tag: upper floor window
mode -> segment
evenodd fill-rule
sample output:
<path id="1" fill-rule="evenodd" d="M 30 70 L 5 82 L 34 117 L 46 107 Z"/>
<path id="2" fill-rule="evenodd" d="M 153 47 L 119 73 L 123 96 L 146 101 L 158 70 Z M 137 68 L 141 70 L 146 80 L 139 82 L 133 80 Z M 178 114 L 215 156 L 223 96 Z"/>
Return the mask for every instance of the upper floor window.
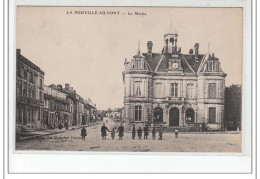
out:
<path id="1" fill-rule="evenodd" d="M 216 97 L 216 83 L 210 83 L 209 86 L 209 98 L 211 99 L 215 99 Z"/>
<path id="2" fill-rule="evenodd" d="M 41 90 L 39 93 L 39 95 L 40 101 L 43 102 L 43 94 Z"/>
<path id="3" fill-rule="evenodd" d="M 176 97 L 178 96 L 178 83 L 172 83 L 171 86 L 171 96 Z"/>
<path id="4" fill-rule="evenodd" d="M 216 108 L 214 107 L 210 107 L 209 110 L 209 123 L 216 123 Z"/>
<path id="5" fill-rule="evenodd" d="M 193 88 L 194 90 L 193 85 L 194 84 L 187 84 L 187 98 L 189 98 L 189 99 L 194 97 L 193 94 Z"/>
<path id="6" fill-rule="evenodd" d="M 158 98 L 162 97 L 162 92 L 163 94 L 162 89 L 162 83 L 155 83 L 155 92 L 154 90 L 155 97 L 160 97 Z"/>
<path id="7" fill-rule="evenodd" d="M 39 83 L 40 86 L 38 87 L 42 88 L 43 86 L 43 82 L 41 78 L 40 81 L 40 85 Z"/>
<path id="8" fill-rule="evenodd" d="M 136 81 L 135 84 L 135 96 L 141 96 L 141 81 Z"/>
<path id="9" fill-rule="evenodd" d="M 216 62 L 211 62 L 210 65 L 210 69 L 209 67 L 210 71 L 216 71 L 218 69 L 216 68 L 217 66 Z"/>
<path id="10" fill-rule="evenodd" d="M 142 61 L 138 59 L 135 61 L 135 69 L 142 69 Z"/>
<path id="11" fill-rule="evenodd" d="M 22 87 L 21 83 L 17 83 L 16 90 L 17 94 L 22 95 Z"/>
<path id="12" fill-rule="evenodd" d="M 24 77 L 27 81 L 27 72 L 28 71 L 24 70 Z"/>
<path id="13" fill-rule="evenodd" d="M 27 97 L 27 83 L 25 81 L 23 84 L 23 96 Z"/>
<path id="14" fill-rule="evenodd" d="M 30 72 L 29 75 L 29 81 L 33 83 L 34 81 L 34 77 L 33 72 Z"/>

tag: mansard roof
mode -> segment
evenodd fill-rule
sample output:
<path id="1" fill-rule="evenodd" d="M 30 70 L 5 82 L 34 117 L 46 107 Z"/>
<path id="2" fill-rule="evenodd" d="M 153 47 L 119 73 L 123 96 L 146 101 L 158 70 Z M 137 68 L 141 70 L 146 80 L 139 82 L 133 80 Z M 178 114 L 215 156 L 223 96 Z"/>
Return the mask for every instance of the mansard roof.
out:
<path id="1" fill-rule="evenodd" d="M 149 59 L 148 55 L 147 53 L 143 53 L 144 56 L 147 62 L 152 70 L 152 71 L 156 71 L 155 70 L 161 58 L 162 54 L 156 53 L 152 53 L 152 59 Z"/>
<path id="2" fill-rule="evenodd" d="M 169 53 L 152 53 L 152 57 L 151 59 L 147 53 L 143 53 L 144 56 L 147 62 L 151 68 L 154 72 L 167 72 L 168 68 L 169 59 L 171 58 L 171 54 Z M 195 55 L 193 54 L 180 54 L 179 56 L 181 59 L 181 64 L 184 73 L 197 73 L 200 66 L 203 61 L 205 54 L 200 54 L 199 53 L 197 61 L 195 58 Z"/>

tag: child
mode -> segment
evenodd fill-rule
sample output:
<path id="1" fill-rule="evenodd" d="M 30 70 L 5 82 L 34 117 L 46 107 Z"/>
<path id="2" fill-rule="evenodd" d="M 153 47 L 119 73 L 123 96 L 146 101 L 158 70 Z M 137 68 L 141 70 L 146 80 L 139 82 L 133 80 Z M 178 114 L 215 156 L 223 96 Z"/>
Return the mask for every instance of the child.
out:
<path id="1" fill-rule="evenodd" d="M 84 126 L 81 130 L 82 141 L 83 140 L 85 140 L 85 136 L 87 135 L 87 132 Z"/>
<path id="2" fill-rule="evenodd" d="M 159 135 L 159 139 L 157 140 L 162 140 L 163 130 L 162 124 L 161 126 L 160 124 Z"/>
<path id="3" fill-rule="evenodd" d="M 142 134 L 142 130 L 140 126 L 139 129 L 137 131 L 139 140 L 141 140 Z"/>
<path id="4" fill-rule="evenodd" d="M 154 128 L 153 126 L 152 135 L 154 141 L 156 137 L 156 135 L 155 126 Z"/>
<path id="5" fill-rule="evenodd" d="M 178 130 L 175 130 L 175 138 L 178 138 Z"/>
<path id="6" fill-rule="evenodd" d="M 113 141 L 115 136 L 115 131 L 116 130 L 112 129 L 111 134 L 111 135 Z"/>

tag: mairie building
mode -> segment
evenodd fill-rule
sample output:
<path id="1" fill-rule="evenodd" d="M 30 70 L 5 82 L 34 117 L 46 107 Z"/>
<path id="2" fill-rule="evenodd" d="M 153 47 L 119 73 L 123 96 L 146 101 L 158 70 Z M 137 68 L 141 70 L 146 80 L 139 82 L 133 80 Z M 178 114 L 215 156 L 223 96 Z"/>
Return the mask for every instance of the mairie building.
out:
<path id="1" fill-rule="evenodd" d="M 224 96 L 225 80 L 226 74 L 222 71 L 219 59 L 212 53 L 208 52 L 204 54 L 199 54 L 199 43 L 195 43 L 194 49 L 190 49 L 189 53 L 185 54 L 181 52 L 181 48 L 177 45 L 178 39 L 178 33 L 172 27 L 169 32 L 164 35 L 164 46 L 161 53 L 157 53 L 153 52 L 153 42 L 148 40 L 146 53 L 140 53 L 140 46 L 136 55 L 130 61 L 124 60 L 125 70 L 123 71 L 124 93 L 124 108 L 125 120 L 135 123 L 162 124 L 165 126 L 186 127 L 192 125 L 200 126 L 205 125 L 210 130 L 222 130 L 224 126 L 223 122 L 224 110 Z"/>

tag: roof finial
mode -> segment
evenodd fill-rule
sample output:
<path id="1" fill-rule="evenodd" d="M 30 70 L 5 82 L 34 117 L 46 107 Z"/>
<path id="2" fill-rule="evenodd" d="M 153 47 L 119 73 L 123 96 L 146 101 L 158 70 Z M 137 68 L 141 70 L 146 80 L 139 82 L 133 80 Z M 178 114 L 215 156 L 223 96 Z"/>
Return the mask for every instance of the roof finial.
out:
<path id="1" fill-rule="evenodd" d="M 170 34 L 177 34 L 177 32 L 175 28 L 173 27 L 172 18 L 171 19 L 169 31 Z"/>
<path id="2" fill-rule="evenodd" d="M 139 56 L 140 52 L 140 40 L 138 40 L 138 49 L 137 53 Z"/>

